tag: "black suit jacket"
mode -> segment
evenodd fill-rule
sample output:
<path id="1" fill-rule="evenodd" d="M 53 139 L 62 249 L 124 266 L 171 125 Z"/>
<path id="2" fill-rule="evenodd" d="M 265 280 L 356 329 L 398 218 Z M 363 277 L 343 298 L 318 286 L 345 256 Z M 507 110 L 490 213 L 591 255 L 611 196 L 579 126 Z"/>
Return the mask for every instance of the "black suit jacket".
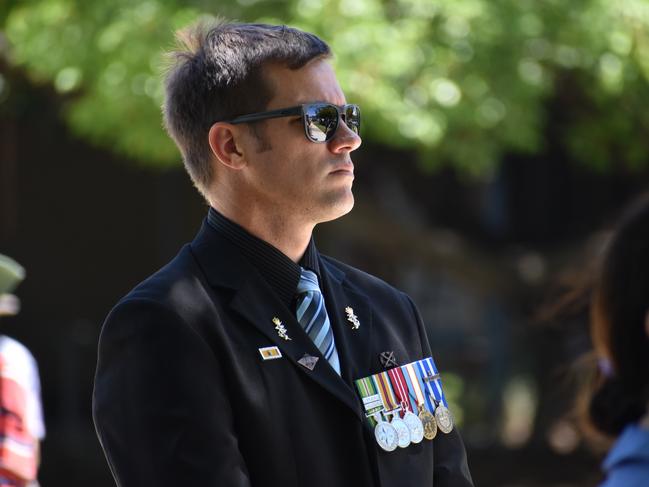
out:
<path id="1" fill-rule="evenodd" d="M 232 243 L 205 223 L 192 244 L 185 246 L 170 263 L 131 291 L 110 313 L 101 332 L 92 411 L 98 435 L 114 477 L 120 486 L 344 487 L 472 486 L 464 447 L 456 428 L 448 436 L 439 432 L 436 439 L 388 453 L 378 448 L 352 381 L 380 371 L 379 352 L 392 350 L 402 365 L 431 355 L 421 318 L 410 299 L 381 280 L 324 256 L 319 256 L 326 303 L 341 364 L 342 378 L 336 374 L 301 328 L 294 315 Z M 278 346 L 283 356 L 275 360 L 262 360 L 259 347 Z M 297 362 L 305 353 L 320 358 L 312 371 Z M 361 325 L 355 331 L 346 319 L 345 308 L 351 305 Z M 280 338 L 272 321 L 275 316 L 281 320 L 291 340 Z"/>

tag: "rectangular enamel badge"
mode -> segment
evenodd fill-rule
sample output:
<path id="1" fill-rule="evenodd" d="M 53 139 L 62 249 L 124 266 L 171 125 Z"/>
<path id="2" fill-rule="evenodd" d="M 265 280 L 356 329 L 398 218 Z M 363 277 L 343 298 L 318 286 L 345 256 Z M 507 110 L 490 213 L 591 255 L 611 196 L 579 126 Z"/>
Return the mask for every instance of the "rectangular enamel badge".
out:
<path id="1" fill-rule="evenodd" d="M 263 360 L 271 360 L 281 358 L 282 354 L 277 346 L 273 346 L 269 347 L 258 348 Z"/>

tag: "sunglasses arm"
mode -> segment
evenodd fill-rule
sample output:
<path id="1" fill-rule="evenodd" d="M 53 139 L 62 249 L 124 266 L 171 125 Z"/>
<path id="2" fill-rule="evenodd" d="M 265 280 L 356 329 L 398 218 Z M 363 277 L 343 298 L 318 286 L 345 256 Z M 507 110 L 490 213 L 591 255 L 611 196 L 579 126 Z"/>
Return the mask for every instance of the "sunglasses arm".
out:
<path id="1" fill-rule="evenodd" d="M 238 124 L 258 121 L 266 119 L 286 117 L 287 116 L 302 115 L 302 106 L 297 106 L 288 108 L 249 114 L 236 117 L 230 120 L 226 120 L 223 122 L 234 124 Z"/>

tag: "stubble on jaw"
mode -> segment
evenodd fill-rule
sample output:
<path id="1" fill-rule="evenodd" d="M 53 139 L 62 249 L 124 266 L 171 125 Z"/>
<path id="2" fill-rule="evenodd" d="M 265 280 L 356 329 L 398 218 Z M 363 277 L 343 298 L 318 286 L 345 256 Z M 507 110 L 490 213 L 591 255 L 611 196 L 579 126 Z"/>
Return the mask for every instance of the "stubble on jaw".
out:
<path id="1" fill-rule="evenodd" d="M 321 207 L 330 209 L 324 214 L 320 215 L 317 219 L 319 223 L 323 223 L 336 220 L 351 212 L 355 202 L 353 193 L 351 188 L 341 190 L 336 190 L 324 195 Z"/>

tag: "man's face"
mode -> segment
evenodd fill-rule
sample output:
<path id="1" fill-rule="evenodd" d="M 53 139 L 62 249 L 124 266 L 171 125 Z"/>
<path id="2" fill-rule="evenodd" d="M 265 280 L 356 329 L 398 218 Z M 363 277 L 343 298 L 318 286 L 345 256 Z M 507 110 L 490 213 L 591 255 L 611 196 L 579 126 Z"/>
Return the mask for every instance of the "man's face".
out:
<path id="1" fill-rule="evenodd" d="M 360 146 L 361 139 L 340 120 L 336 133 L 329 141 L 322 143 L 310 142 L 305 135 L 301 116 L 265 120 L 258 129 L 264 140 L 261 144 L 265 150 L 259 150 L 260 141 L 256 141 L 257 150 L 246 150 L 248 163 L 243 174 L 245 188 L 254 205 L 262 205 L 271 210 L 275 217 L 297 219 L 306 224 L 315 224 L 337 218 L 349 212 L 353 206 L 352 184 L 354 176 L 350 153 Z M 273 90 L 274 95 L 265 110 L 272 110 L 313 102 L 326 102 L 342 106 L 346 101 L 330 64 L 323 60 L 316 60 L 297 70 L 293 70 L 277 65 L 266 66 L 264 73 Z"/>

